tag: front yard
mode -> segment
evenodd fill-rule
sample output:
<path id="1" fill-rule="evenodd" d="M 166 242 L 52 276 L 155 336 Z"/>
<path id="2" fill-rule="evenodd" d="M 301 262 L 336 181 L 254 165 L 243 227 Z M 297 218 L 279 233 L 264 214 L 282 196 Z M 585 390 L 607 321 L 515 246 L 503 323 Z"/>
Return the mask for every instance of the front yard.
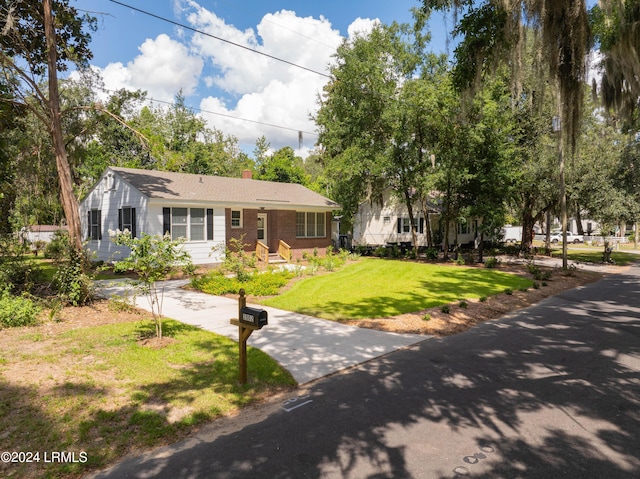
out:
<path id="1" fill-rule="evenodd" d="M 165 320 L 165 345 L 159 349 L 147 339 L 154 334 L 149 314 L 140 312 L 112 299 L 80 308 L 69 307 L 45 317 L 39 326 L 0 329 L 0 451 L 39 453 L 40 463 L 0 463 L 0 477 L 75 477 L 112 463 L 126 454 L 175 441 L 189 434 L 196 426 L 235 412 L 242 407 L 296 387 L 292 376 L 261 351 L 249 347 L 249 383 L 243 386 L 238 383 L 238 353 L 235 341 L 171 320 Z M 543 282 L 535 280 L 525 266 L 505 266 L 495 269 L 367 258 L 346 264 L 334 272 L 321 271 L 336 269 L 336 258 L 331 258 L 305 278 L 297 275 L 279 296 L 250 298 L 280 308 L 381 330 L 443 335 L 460 333 L 478 322 L 501 315 L 555 293 L 595 279 L 599 276 L 578 270 L 566 275 L 557 271 Z M 45 455 L 55 451 L 74 453 L 77 462 L 57 463 L 45 462 Z M 219 275 L 212 275 L 210 287 L 220 280 Z M 206 285 L 208 276 L 203 276 L 199 284 Z"/>
<path id="2" fill-rule="evenodd" d="M 326 319 L 341 321 L 355 319 L 388 317 L 417 311 L 465 299 L 485 297 L 502 293 L 505 289 L 515 290 L 532 287 L 533 280 L 491 269 L 377 259 L 363 259 L 357 262 L 349 264 L 333 274 L 312 277 L 296 283 L 292 288 L 282 294 L 262 302 L 266 305 Z"/>
<path id="3" fill-rule="evenodd" d="M 63 309 L 58 322 L 45 321 L 41 326 L 5 329 L 0 332 L 0 451 L 39 453 L 38 461 L 27 463 L 0 463 L 0 476 L 9 478 L 78 477 L 89 470 L 106 466 L 129 452 L 173 442 L 185 436 L 196 426 L 233 413 L 240 408 L 294 387 L 294 379 L 268 356 L 257 349 L 248 347 L 249 381 L 245 386 L 238 384 L 238 346 L 234 341 L 172 320 L 166 320 L 164 330 L 169 344 L 159 350 L 144 342 L 153 332 L 153 326 L 146 314 L 126 309 L 114 302 L 99 301 L 88 307 Z M 75 462 L 55 463 L 50 461 L 53 451 L 64 451 L 75 454 Z"/>

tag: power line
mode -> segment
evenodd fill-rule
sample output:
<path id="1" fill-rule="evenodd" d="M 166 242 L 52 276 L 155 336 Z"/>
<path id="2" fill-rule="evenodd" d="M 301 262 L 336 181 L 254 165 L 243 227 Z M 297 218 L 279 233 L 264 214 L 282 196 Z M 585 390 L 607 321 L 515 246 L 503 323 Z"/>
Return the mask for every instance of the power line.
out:
<path id="1" fill-rule="evenodd" d="M 189 109 L 218 116 L 220 116 L 237 120 L 280 129 L 302 133 L 309 135 L 317 136 L 317 132 L 311 132 L 295 128 L 254 120 L 223 113 L 206 110 L 198 107 L 188 107 Z M 174 106 L 175 102 L 145 97 L 143 101 L 154 102 Z M 117 91 L 105 88 L 99 88 L 103 91 L 111 93 L 117 93 Z"/>
<path id="2" fill-rule="evenodd" d="M 109 0 L 111 2 L 138 12 L 161 20 L 197 33 L 232 45 L 252 52 L 266 57 L 304 70 L 327 78 L 331 78 L 330 75 L 323 73 L 277 57 L 248 47 L 199 30 L 189 26 L 152 13 L 115 0 Z"/>

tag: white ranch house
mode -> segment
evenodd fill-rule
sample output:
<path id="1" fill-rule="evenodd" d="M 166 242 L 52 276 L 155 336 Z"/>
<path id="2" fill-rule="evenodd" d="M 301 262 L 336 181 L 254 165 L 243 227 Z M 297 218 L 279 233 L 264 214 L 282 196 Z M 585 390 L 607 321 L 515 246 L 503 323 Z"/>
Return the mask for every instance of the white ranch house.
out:
<path id="1" fill-rule="evenodd" d="M 190 253 L 195 264 L 219 263 L 222 259 L 223 247 L 233 237 L 243 237 L 249 248 L 264 253 L 264 260 L 268 261 L 268 254 L 277 254 L 289 260 L 302 256 L 304 251 L 323 250 L 332 244 L 332 211 L 341 208 L 338 204 L 300 185 L 253 180 L 249 171 L 243 172 L 243 178 L 227 178 L 212 176 L 113 167 L 109 167 L 80 204 L 80 215 L 85 242 L 96 259 L 110 262 L 129 254 L 128 248 L 116 246 L 110 239 L 109 230 L 130 230 L 135 237 L 143 232 L 150 235 L 161 235 L 168 233 L 174 238 L 182 237 L 186 239 L 185 248 Z"/>

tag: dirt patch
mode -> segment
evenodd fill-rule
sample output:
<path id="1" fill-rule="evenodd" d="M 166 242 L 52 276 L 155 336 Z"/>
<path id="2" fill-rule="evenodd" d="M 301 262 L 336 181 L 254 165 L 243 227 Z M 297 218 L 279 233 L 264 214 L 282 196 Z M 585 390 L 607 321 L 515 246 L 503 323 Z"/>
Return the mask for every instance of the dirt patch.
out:
<path id="1" fill-rule="evenodd" d="M 511 295 L 504 293 L 490 297 L 483 301 L 472 299 L 449 304 L 449 313 L 443 312 L 442 307 L 435 307 L 416 312 L 386 318 L 354 320 L 344 322 L 352 325 L 379 330 L 400 333 L 428 334 L 438 336 L 447 336 L 463 332 L 482 322 L 501 317 L 510 312 L 535 304 L 543 299 L 557 294 L 598 280 L 603 277 L 604 273 L 581 270 L 574 270 L 567 274 L 552 268 L 540 268 L 552 272 L 552 277 L 544 282 L 538 281 L 538 289 L 530 288 L 525 291 L 513 291 Z M 499 267 L 500 271 L 518 274 L 528 278 L 533 278 L 527 271 L 526 265 L 511 264 Z"/>

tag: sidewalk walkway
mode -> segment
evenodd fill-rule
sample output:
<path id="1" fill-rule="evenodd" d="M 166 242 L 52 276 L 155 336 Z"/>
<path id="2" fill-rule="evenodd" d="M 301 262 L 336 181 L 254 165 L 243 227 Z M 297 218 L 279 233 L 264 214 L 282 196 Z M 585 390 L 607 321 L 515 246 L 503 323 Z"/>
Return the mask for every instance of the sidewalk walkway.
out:
<path id="1" fill-rule="evenodd" d="M 248 341 L 248 345 L 259 349 L 268 354 L 290 372 L 300 385 L 425 340 L 430 336 L 391 333 L 356 327 L 268 307 L 254 306 L 266 310 L 268 314 L 268 325 L 252 334 Z M 165 281 L 163 315 L 233 339 L 238 342 L 238 327 L 230 324 L 230 319 L 238 316 L 238 300 L 181 289 L 186 281 Z M 126 280 L 105 280 L 96 282 L 99 294 L 106 297 L 125 294 L 128 288 Z M 150 311 L 146 298 L 141 296 L 136 299 L 136 306 Z"/>

